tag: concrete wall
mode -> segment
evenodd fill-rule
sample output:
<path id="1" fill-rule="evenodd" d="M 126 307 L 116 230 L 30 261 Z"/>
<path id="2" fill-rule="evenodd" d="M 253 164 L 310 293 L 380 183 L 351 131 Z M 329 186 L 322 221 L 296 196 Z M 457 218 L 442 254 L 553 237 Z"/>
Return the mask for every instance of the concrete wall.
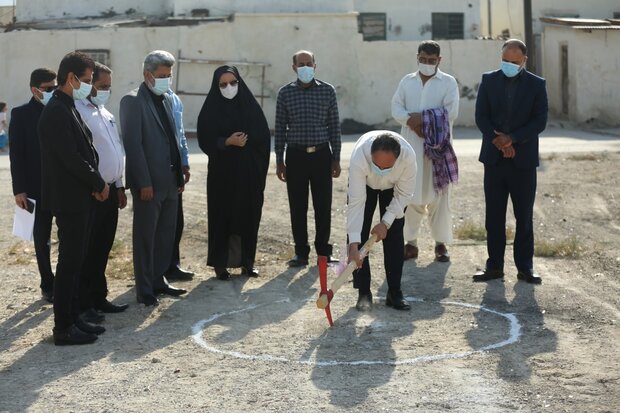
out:
<path id="1" fill-rule="evenodd" d="M 12 22 L 13 18 L 14 11 L 14 7 L 12 6 L 0 6 L 0 26 L 4 26 Z"/>
<path id="2" fill-rule="evenodd" d="M 387 40 L 424 40 L 432 38 L 431 25 L 432 21 L 431 16 L 432 12 L 453 13 L 464 13 L 464 39 L 470 39 L 481 35 L 480 29 L 481 25 L 480 0 L 465 1 L 461 0 L 428 1 L 394 0 L 388 1 L 380 0 L 355 0 L 355 12 L 383 12 L 387 14 Z"/>
<path id="3" fill-rule="evenodd" d="M 167 15 L 173 12 L 173 0 L 108 0 L 104 1 L 92 0 L 19 0 L 16 4 L 17 8 L 16 12 L 18 21 L 22 22 L 38 20 L 66 18 L 70 17 L 72 18 L 100 16 L 104 13 L 112 10 L 118 14 L 125 14 L 128 10 L 133 9 L 139 14 L 148 15 Z"/>
<path id="4" fill-rule="evenodd" d="M 620 0 L 596 0 L 592 1 L 572 0 L 532 0 L 533 33 L 542 33 L 542 26 L 539 18 L 544 16 L 565 17 L 577 15 L 581 18 L 612 18 L 615 11 L 620 13 Z M 512 37 L 524 38 L 524 27 L 523 0 L 505 0 L 501 1 L 491 0 L 492 20 L 492 31 L 494 36 L 500 35 L 503 29 L 509 29 Z M 482 33 L 488 36 L 488 27 L 487 10 L 488 0 L 481 0 L 482 28 Z"/>
<path id="5" fill-rule="evenodd" d="M 354 10 L 353 4 L 353 0 L 242 0 L 173 0 L 174 4 L 174 15 L 191 15 L 191 9 L 208 9 L 210 16 L 226 16 L 235 13 L 329 13 L 350 12 Z"/>
<path id="6" fill-rule="evenodd" d="M 357 18 L 355 13 L 347 14 L 304 14 L 276 15 L 238 14 L 233 22 L 212 23 L 189 27 L 167 27 L 58 31 L 25 31 L 0 34 L 0 55 L 11 57 L 0 61 L 0 71 L 9 82 L 0 82 L 0 95 L 13 106 L 23 103 L 29 98 L 28 77 L 35 67 L 47 66 L 56 69 L 63 55 L 72 49 L 109 49 L 114 81 L 110 109 L 117 115 L 119 101 L 123 94 L 139 85 L 142 80 L 141 66 L 144 55 L 154 49 L 166 49 L 177 55 L 180 49 L 184 58 L 267 63 L 264 92 L 269 96 L 263 105 L 269 123 L 273 127 L 275 112 L 275 99 L 280 86 L 295 79 L 291 58 L 296 49 L 307 48 L 314 51 L 317 59 L 317 77 L 333 84 L 337 90 L 341 115 L 341 119 L 351 119 L 368 124 L 379 124 L 391 120 L 390 109 L 391 98 L 402 76 L 416 69 L 415 57 L 418 42 L 363 42 L 361 35 L 357 33 Z M 463 94 L 458 125 L 472 125 L 477 86 L 482 72 L 496 68 L 499 56 L 500 43 L 495 41 L 460 40 L 441 42 L 443 59 L 441 68 L 459 79 Z M 183 63 L 174 70 L 181 90 L 207 93 L 213 72 L 217 65 Z M 182 96 L 186 109 L 185 119 L 187 129 L 194 129 L 199 111 L 204 100 L 202 96 Z M 259 66 L 242 66 L 241 73 L 255 94 L 260 93 L 261 71 Z"/>
<path id="7" fill-rule="evenodd" d="M 547 81 L 550 109 L 551 113 L 561 117 L 566 117 L 562 112 L 561 56 L 560 52 L 562 43 L 568 45 L 568 119 L 578 122 L 586 122 L 594 119 L 610 125 L 620 125 L 620 77 L 617 72 L 620 67 L 620 31 L 608 30 L 595 30 L 590 33 L 568 27 L 554 26 L 545 26 L 543 37 L 545 77 Z"/>

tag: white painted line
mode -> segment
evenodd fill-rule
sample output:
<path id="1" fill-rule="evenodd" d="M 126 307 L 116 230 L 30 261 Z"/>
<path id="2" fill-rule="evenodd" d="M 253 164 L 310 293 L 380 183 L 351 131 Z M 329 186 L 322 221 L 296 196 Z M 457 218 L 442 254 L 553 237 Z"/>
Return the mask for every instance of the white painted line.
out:
<path id="1" fill-rule="evenodd" d="M 309 358 L 295 360 L 283 357 L 268 355 L 255 355 L 221 349 L 210 343 L 203 336 L 203 329 L 221 317 L 247 312 L 269 305 L 290 302 L 289 298 L 258 305 L 252 305 L 245 308 L 223 313 L 218 313 L 196 323 L 192 328 L 192 339 L 200 346 L 213 353 L 226 355 L 240 359 L 267 362 L 280 362 L 327 367 L 339 365 L 409 365 L 449 359 L 458 359 L 498 349 L 515 343 L 521 338 L 521 326 L 515 314 L 497 311 L 484 306 L 452 301 L 441 300 L 435 303 L 447 305 L 464 307 L 484 311 L 504 318 L 510 322 L 509 334 L 506 340 L 488 345 L 477 349 L 458 353 L 447 353 L 432 355 L 426 355 L 400 360 L 355 360 L 351 361 L 331 360 L 316 360 Z M 407 301 L 434 303 L 415 297 L 406 297 Z M 316 298 L 309 298 L 307 302 L 314 302 Z"/>

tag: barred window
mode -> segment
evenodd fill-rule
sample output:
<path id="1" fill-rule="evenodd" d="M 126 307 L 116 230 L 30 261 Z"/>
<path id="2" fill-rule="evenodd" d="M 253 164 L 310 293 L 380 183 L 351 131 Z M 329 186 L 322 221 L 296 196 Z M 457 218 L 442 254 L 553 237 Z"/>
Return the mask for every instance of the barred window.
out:
<path id="1" fill-rule="evenodd" d="M 436 40 L 464 39 L 464 13 L 432 13 L 432 38 Z"/>
<path id="2" fill-rule="evenodd" d="M 386 13 L 359 13 L 358 18 L 358 32 L 363 34 L 363 40 L 367 41 L 386 40 Z"/>
<path id="3" fill-rule="evenodd" d="M 105 49 L 83 49 L 78 51 L 83 53 L 87 55 L 97 62 L 98 62 L 106 66 L 111 67 L 110 60 L 110 51 Z"/>

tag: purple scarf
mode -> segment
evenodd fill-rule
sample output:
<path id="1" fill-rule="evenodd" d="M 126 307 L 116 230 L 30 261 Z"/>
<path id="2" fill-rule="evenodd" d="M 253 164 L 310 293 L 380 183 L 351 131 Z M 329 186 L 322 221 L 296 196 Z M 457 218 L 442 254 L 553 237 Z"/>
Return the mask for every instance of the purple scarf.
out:
<path id="1" fill-rule="evenodd" d="M 458 180 L 458 162 L 453 148 L 450 142 L 450 127 L 448 117 L 448 112 L 446 108 L 443 107 L 434 109 L 427 109 L 422 112 L 422 126 L 425 139 L 424 144 L 424 151 L 426 156 L 432 160 L 433 172 L 433 185 L 436 193 L 440 193 L 444 189 L 451 183 L 456 183 Z"/>

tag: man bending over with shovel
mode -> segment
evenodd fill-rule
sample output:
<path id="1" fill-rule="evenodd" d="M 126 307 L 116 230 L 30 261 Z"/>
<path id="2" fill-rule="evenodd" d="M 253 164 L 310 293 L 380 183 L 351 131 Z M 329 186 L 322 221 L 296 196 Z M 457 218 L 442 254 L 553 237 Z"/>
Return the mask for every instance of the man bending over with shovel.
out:
<path id="1" fill-rule="evenodd" d="M 354 287 L 360 291 L 356 307 L 358 311 L 368 311 L 372 309 L 371 276 L 369 261 L 360 256 L 360 246 L 368 240 L 370 234 L 383 241 L 384 259 L 388 289 L 386 305 L 399 310 L 409 310 L 410 306 L 404 298 L 400 287 L 404 258 L 402 253 L 404 216 L 405 207 L 411 202 L 413 195 L 417 168 L 415 152 L 407 141 L 397 133 L 382 130 L 368 132 L 360 137 L 352 151 L 349 170 L 347 225 L 349 248 L 349 262 L 356 261 L 358 270 L 354 274 Z M 379 205 L 381 221 L 370 229 L 378 200 Z"/>

